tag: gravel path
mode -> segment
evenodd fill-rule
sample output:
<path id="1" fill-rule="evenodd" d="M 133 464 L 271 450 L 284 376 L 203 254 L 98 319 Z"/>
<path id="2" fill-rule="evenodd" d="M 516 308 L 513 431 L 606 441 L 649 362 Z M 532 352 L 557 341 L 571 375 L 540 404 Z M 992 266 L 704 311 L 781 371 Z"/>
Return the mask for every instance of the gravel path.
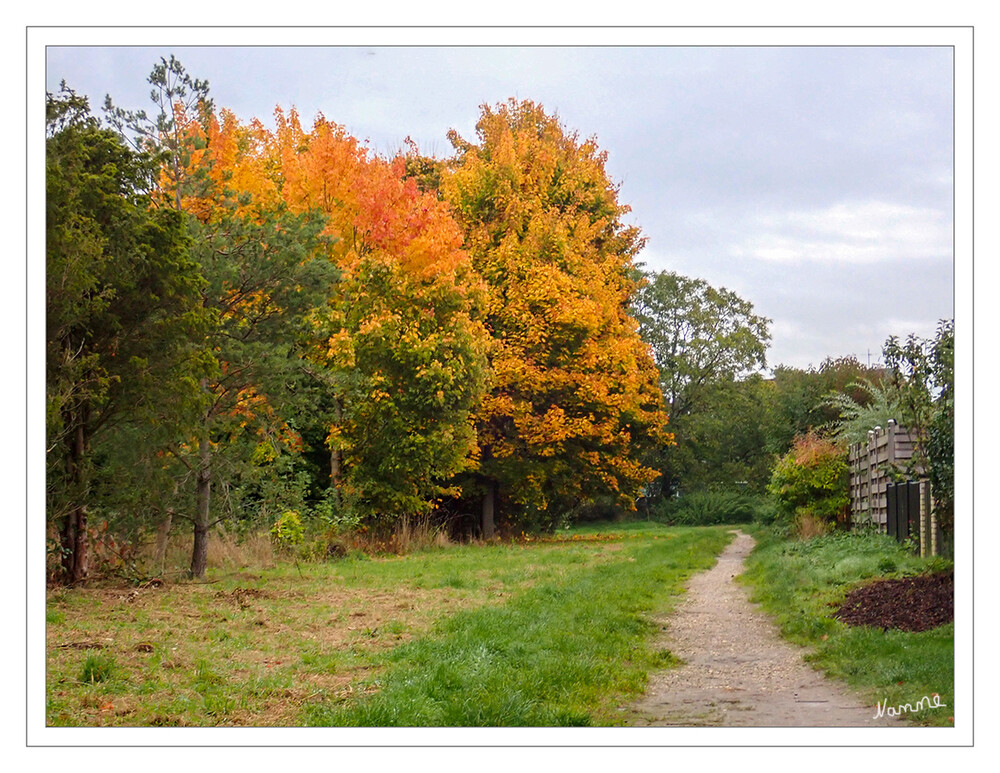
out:
<path id="1" fill-rule="evenodd" d="M 901 726 L 901 721 L 887 717 L 874 719 L 875 709 L 807 665 L 802 658 L 804 650 L 780 638 L 773 622 L 750 600 L 748 590 L 734 581 L 754 543 L 751 537 L 739 531 L 713 568 L 692 578 L 685 599 L 664 622 L 664 636 L 656 645 L 667 649 L 684 664 L 652 676 L 644 699 L 627 709 L 635 726 L 747 726 L 760 727 Z"/>

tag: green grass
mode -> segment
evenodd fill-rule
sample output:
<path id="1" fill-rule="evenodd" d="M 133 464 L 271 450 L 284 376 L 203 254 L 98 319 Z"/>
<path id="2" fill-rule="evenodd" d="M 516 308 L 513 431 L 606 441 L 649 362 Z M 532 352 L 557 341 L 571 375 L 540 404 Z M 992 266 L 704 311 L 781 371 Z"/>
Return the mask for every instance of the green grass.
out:
<path id="1" fill-rule="evenodd" d="M 802 541 L 781 539 L 760 528 L 751 530 L 758 542 L 740 579 L 753 588 L 753 598 L 775 617 L 785 638 L 811 649 L 806 659 L 832 677 L 846 681 L 874 705 L 879 700 L 890 704 L 915 703 L 922 697 L 937 693 L 948 708 L 933 709 L 906 715 L 908 720 L 919 725 L 952 726 L 953 710 L 954 653 L 952 624 L 921 633 L 847 626 L 831 616 L 850 589 L 874 578 L 892 578 L 937 571 L 949 565 L 940 558 L 922 559 L 885 535 L 834 534 Z"/>
<path id="2" fill-rule="evenodd" d="M 330 563 L 280 564 L 229 572 L 211 570 L 208 584 L 177 582 L 129 596 L 131 588 L 101 587 L 50 590 L 47 600 L 46 723 L 56 726 L 202 726 L 225 725 L 290 726 L 316 721 L 356 704 L 359 693 L 388 685 L 414 652 L 433 660 L 435 641 L 460 635 L 462 625 L 480 626 L 479 644 L 452 651 L 436 668 L 444 680 L 464 684 L 468 667 L 484 668 L 502 653 L 543 676 L 544 699 L 522 682 L 523 701 L 534 701 L 538 710 L 503 713 L 495 703 L 483 708 L 482 720 L 504 716 L 561 723 L 612 721 L 596 711 L 613 700 L 612 693 L 641 689 L 648 669 L 669 666 L 669 654 L 647 651 L 648 611 L 668 606 L 683 576 L 709 565 L 728 538 L 724 530 L 671 529 L 655 524 L 625 524 L 559 532 L 555 540 L 437 548 L 400 557 L 353 557 Z M 86 682 L 80 678 L 91 655 L 114 664 L 107 674 Z M 568 615 L 556 607 L 578 604 L 580 615 Z M 545 627 L 553 627 L 549 640 L 541 637 Z M 621 591 L 634 580 L 636 590 Z"/>
<path id="3" fill-rule="evenodd" d="M 81 683 L 95 683 L 108 681 L 113 676 L 115 669 L 115 663 L 113 658 L 101 655 L 88 655 L 83 665 L 80 677 Z"/>
<path id="4" fill-rule="evenodd" d="M 647 644 L 655 628 L 649 613 L 665 611 L 682 591 L 682 584 L 692 573 L 709 568 L 731 536 L 723 529 L 670 529 L 649 524 L 637 528 L 634 524 L 617 532 L 625 538 L 613 561 L 581 567 L 528 589 L 502 605 L 472 609 L 443 620 L 434 633 L 386 653 L 386 671 L 361 683 L 341 703 L 319 702 L 306 709 L 307 724 L 327 726 L 567 726 L 615 724 L 614 707 L 625 698 L 643 691 L 649 671 L 677 663 L 669 652 L 654 652 Z M 567 539 L 602 536 L 601 528 L 589 527 L 566 534 Z"/>

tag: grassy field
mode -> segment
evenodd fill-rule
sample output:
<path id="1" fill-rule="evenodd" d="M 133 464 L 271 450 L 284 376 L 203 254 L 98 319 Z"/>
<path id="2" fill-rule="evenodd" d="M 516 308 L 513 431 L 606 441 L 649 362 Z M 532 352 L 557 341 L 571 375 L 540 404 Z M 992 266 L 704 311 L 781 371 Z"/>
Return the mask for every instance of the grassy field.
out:
<path id="1" fill-rule="evenodd" d="M 50 725 L 112 726 L 213 725 L 291 726 L 304 725 L 554 725 L 615 724 L 617 704 L 642 691 L 649 671 L 671 664 L 670 653 L 652 651 L 653 617 L 670 609 L 690 574 L 708 568 L 730 538 L 725 528 L 669 528 L 649 523 L 570 530 L 552 539 L 499 545 L 444 547 L 403 556 L 368 559 L 357 556 L 331 563 L 281 564 L 210 574 L 208 584 L 178 582 L 155 587 L 52 590 L 47 597 L 47 720 Z"/>
<path id="2" fill-rule="evenodd" d="M 885 535 L 835 534 L 802 541 L 789 541 L 776 538 L 763 529 L 751 529 L 758 543 L 747 562 L 747 571 L 739 578 L 753 589 L 752 598 L 772 614 L 787 639 L 812 649 L 806 659 L 831 676 L 849 683 L 874 705 L 883 700 L 892 706 L 919 701 L 924 696 L 939 694 L 941 703 L 953 707 L 954 658 L 953 623 L 920 633 L 845 625 L 831 616 L 850 589 L 871 578 L 899 577 L 943 569 L 947 564 L 942 559 L 918 557 Z M 933 726 L 952 726 L 953 708 L 935 708 L 905 715 L 914 724 Z"/>

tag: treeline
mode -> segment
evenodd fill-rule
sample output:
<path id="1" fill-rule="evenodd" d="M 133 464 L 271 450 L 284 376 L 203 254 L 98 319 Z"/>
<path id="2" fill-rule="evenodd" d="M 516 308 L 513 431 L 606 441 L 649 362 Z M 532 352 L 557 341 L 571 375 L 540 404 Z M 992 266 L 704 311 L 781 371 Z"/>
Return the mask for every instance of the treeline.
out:
<path id="1" fill-rule="evenodd" d="M 455 154 L 445 162 L 421 157 L 414 148 L 392 159 L 379 158 L 323 115 L 306 127 L 295 112 L 276 111 L 274 130 L 214 108 L 205 82 L 191 78 L 174 58 L 161 61 L 150 76 L 157 113 L 127 112 L 107 101 L 103 123 L 71 89 L 47 96 L 47 507 L 63 581 L 77 582 L 87 575 L 87 542 L 96 517 L 113 522 L 120 540 L 186 520 L 194 535 L 191 575 L 204 575 L 209 530 L 223 518 L 269 525 L 286 513 L 308 513 L 335 525 L 385 524 L 404 517 L 472 515 L 486 538 L 497 528 L 546 529 L 566 521 L 582 503 L 603 499 L 628 509 L 657 474 L 647 459 L 669 439 L 656 370 L 628 307 L 639 280 L 633 259 L 643 243 L 605 170 L 605 155 L 529 101 L 483 108 L 475 142 L 451 135 Z"/>

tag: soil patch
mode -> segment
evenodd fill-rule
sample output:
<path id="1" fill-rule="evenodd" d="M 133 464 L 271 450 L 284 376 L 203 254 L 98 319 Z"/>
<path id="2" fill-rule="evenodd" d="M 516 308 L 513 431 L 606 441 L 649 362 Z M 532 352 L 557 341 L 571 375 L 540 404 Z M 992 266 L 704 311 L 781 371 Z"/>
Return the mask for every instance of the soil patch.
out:
<path id="1" fill-rule="evenodd" d="M 951 572 L 872 582 L 850 592 L 845 599 L 834 616 L 845 624 L 855 626 L 868 626 L 914 632 L 926 631 L 953 621 L 954 576 Z"/>

